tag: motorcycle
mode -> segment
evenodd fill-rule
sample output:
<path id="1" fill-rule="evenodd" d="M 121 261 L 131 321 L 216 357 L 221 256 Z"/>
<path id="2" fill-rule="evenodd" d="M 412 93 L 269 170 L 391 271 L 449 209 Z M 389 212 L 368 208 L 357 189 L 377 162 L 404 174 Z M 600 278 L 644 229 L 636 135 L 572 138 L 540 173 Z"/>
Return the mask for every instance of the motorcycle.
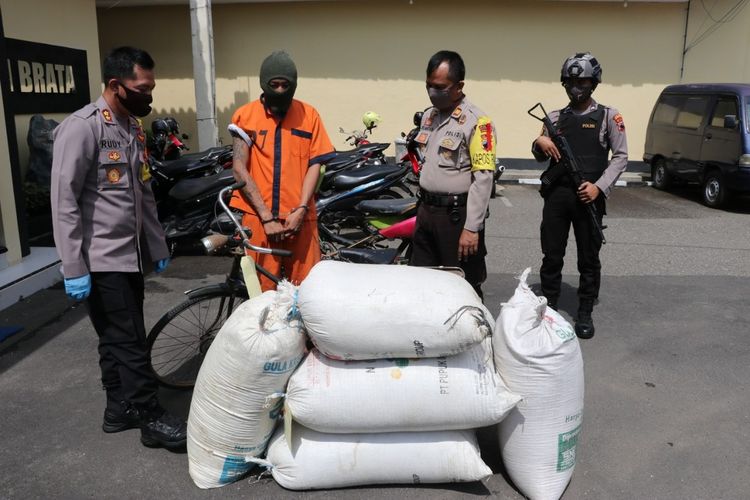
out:
<path id="1" fill-rule="evenodd" d="M 411 243 L 416 225 L 417 198 L 389 199 L 363 200 L 355 205 L 354 209 L 362 214 L 362 222 L 359 233 L 342 234 L 333 232 L 327 225 L 318 223 L 321 236 L 321 248 L 324 258 L 359 263 L 399 264 L 408 262 L 411 252 Z"/>
<path id="2" fill-rule="evenodd" d="M 176 119 L 172 117 L 158 118 L 151 123 L 151 133 L 149 138 L 148 147 L 150 155 L 159 160 L 174 160 L 180 158 L 183 150 L 190 150 L 182 141 L 188 139 L 188 134 L 180 134 L 179 125 Z"/>
<path id="3" fill-rule="evenodd" d="M 175 151 L 181 151 L 188 148 L 183 144 L 184 148 L 160 149 L 149 150 L 149 168 L 152 178 L 152 187 L 157 205 L 158 217 L 164 230 L 167 242 L 171 253 L 200 251 L 200 239 L 220 223 L 222 217 L 216 215 L 215 202 L 218 192 L 223 188 L 235 182 L 232 171 L 232 146 L 219 146 L 197 153 L 182 155 L 178 158 L 169 160 L 158 158 L 166 150 L 166 156 L 173 157 Z M 154 121 L 151 129 L 160 132 L 168 129 L 175 138 L 179 131 L 176 120 L 170 118 Z M 157 147 L 161 139 L 155 139 Z"/>

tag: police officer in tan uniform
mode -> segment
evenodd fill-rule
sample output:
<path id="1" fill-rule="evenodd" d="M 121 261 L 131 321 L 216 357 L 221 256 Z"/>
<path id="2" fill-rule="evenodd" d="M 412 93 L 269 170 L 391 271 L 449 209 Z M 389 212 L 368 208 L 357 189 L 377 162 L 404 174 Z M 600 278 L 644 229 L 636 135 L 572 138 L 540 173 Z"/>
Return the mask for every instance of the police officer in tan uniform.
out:
<path id="1" fill-rule="evenodd" d="M 549 113 L 550 120 L 567 140 L 580 165 L 584 181 L 580 186 L 576 186 L 559 162 L 560 153 L 544 128 L 532 146 L 532 152 L 538 161 L 550 161 L 549 167 L 543 175 L 552 180 L 549 188 L 543 190 L 544 204 L 540 233 L 543 258 L 540 274 L 542 291 L 550 306 L 556 309 L 560 293 L 563 264 L 570 226 L 573 226 L 577 249 L 577 261 L 580 277 L 578 291 L 579 304 L 575 324 L 575 332 L 579 338 L 587 339 L 593 337 L 595 332 L 592 316 L 593 308 L 598 297 L 601 278 L 601 265 L 599 254 L 602 242 L 592 223 L 586 205 L 591 203 L 595 205 L 600 224 L 606 209 L 605 200 L 627 165 L 627 143 L 623 118 L 616 109 L 599 104 L 590 96 L 601 81 L 602 69 L 596 58 L 587 52 L 576 54 L 566 59 L 561 70 L 561 80 L 570 101 L 565 108 Z"/>
<path id="2" fill-rule="evenodd" d="M 104 61 L 102 72 L 105 88 L 101 98 L 70 115 L 54 130 L 54 141 L 51 192 L 54 237 L 61 260 L 66 292 L 75 300 L 87 300 L 88 313 L 99 338 L 100 365 L 106 398 L 103 426 L 104 432 L 117 432 L 140 427 L 143 445 L 183 448 L 186 441 L 186 422 L 165 411 L 157 400 L 157 383 L 151 371 L 146 345 L 146 335 L 143 316 L 144 285 L 143 276 L 144 262 L 153 261 L 157 272 L 163 271 L 168 264 L 169 254 L 157 215 L 150 180 L 144 131 L 138 118 L 151 112 L 151 93 L 155 85 L 152 59 L 146 52 L 130 47 L 122 47 L 112 51 Z"/>
<path id="3" fill-rule="evenodd" d="M 484 227 L 494 179 L 496 142 L 496 131 L 490 118 L 466 98 L 463 92 L 465 72 L 465 65 L 460 55 L 451 51 L 439 51 L 428 62 L 426 84 L 432 107 L 425 111 L 416 140 L 421 146 L 424 156 L 424 162 L 420 175 L 419 206 L 410 264 L 418 266 L 457 266 L 463 269 L 466 279 L 482 298 L 481 285 L 486 278 Z"/>

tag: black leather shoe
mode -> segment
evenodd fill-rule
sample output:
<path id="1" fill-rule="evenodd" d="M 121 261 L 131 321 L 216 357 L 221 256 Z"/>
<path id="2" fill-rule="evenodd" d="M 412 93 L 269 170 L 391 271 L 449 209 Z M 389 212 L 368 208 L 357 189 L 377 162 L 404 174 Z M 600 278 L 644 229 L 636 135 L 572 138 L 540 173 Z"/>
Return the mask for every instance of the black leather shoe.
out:
<path id="1" fill-rule="evenodd" d="M 575 332 L 577 336 L 582 339 L 589 339 L 593 337 L 595 333 L 595 329 L 592 318 L 590 312 L 579 312 L 578 317 L 575 324 Z"/>
<path id="2" fill-rule="evenodd" d="M 153 412 L 147 412 L 141 420 L 141 441 L 144 446 L 151 447 L 162 447 L 173 450 L 184 449 L 186 445 L 187 431 L 187 425 L 184 420 L 167 412 L 162 409 L 160 416 Z"/>
<path id="3" fill-rule="evenodd" d="M 102 428 L 105 433 L 115 433 L 140 427 L 140 419 L 139 414 L 136 408 L 124 401 L 120 401 L 119 405 L 110 405 L 105 409 Z"/>

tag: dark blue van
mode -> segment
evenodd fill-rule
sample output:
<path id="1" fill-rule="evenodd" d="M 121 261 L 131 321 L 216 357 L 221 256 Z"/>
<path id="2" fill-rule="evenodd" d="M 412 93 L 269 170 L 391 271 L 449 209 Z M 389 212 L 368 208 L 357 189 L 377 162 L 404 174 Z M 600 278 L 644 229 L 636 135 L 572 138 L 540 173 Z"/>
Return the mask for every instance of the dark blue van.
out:
<path id="1" fill-rule="evenodd" d="M 702 187 L 702 199 L 707 206 L 718 207 L 726 202 L 731 192 L 750 192 L 750 84 L 683 84 L 667 86 L 662 92 L 653 109 L 647 130 L 643 160 L 651 166 L 653 187 L 664 190 L 674 181 L 697 183 Z"/>

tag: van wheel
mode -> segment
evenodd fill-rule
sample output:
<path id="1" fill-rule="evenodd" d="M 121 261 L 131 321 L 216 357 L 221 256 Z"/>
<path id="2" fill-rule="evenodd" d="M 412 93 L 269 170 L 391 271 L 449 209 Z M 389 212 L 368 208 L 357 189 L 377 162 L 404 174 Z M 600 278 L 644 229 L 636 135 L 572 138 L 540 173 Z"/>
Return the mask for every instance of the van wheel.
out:
<path id="1" fill-rule="evenodd" d="M 703 188 L 703 201 L 706 206 L 713 208 L 721 207 L 726 202 L 727 196 L 727 189 L 725 185 L 720 172 L 714 170 L 708 173 L 704 179 Z"/>
<path id="2" fill-rule="evenodd" d="M 666 163 L 664 159 L 659 159 L 655 161 L 652 167 L 652 186 L 658 189 L 664 190 L 668 187 L 671 182 L 671 176 L 667 170 Z"/>

